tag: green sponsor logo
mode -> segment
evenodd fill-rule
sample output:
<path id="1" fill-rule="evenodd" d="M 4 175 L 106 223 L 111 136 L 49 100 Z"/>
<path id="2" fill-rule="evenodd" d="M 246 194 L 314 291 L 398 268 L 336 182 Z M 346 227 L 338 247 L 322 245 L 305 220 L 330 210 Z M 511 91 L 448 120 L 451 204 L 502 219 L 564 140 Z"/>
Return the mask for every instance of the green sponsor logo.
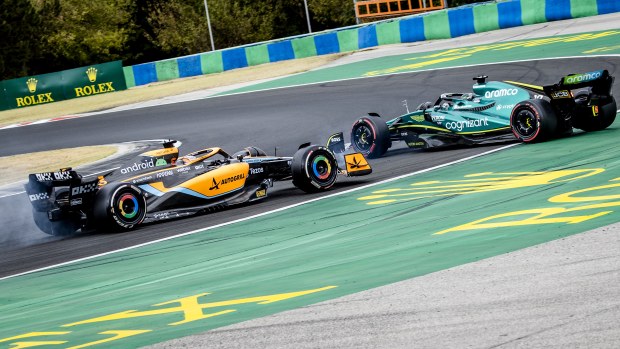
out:
<path id="1" fill-rule="evenodd" d="M 602 76 L 603 70 L 598 70 L 600 71 L 590 72 L 588 73 L 571 75 L 564 78 L 564 83 L 567 84 L 576 84 L 584 82 L 588 82 L 596 79 Z"/>

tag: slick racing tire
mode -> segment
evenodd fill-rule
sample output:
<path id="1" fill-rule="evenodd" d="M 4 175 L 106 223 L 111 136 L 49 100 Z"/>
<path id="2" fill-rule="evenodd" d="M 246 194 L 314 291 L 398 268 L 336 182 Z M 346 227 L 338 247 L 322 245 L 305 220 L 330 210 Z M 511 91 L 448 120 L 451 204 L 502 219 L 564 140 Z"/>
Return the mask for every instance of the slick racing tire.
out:
<path id="1" fill-rule="evenodd" d="M 615 99 L 611 97 L 603 104 L 596 106 L 587 106 L 589 92 L 580 92 L 575 95 L 575 101 L 577 105 L 575 115 L 573 121 L 573 126 L 587 132 L 603 130 L 610 126 L 615 120 L 617 112 L 617 105 Z"/>
<path id="2" fill-rule="evenodd" d="M 34 209 L 32 211 L 35 224 L 41 231 L 49 235 L 56 236 L 69 236 L 74 235 L 81 227 L 78 216 L 74 219 L 68 219 L 57 221 L 50 221 L 48 218 L 47 212 L 41 212 Z"/>
<path id="3" fill-rule="evenodd" d="M 351 143 L 356 151 L 361 153 L 368 158 L 378 158 L 384 155 L 390 146 L 390 136 L 387 124 L 380 119 L 367 117 L 360 117 L 353 125 L 351 132 Z"/>
<path id="4" fill-rule="evenodd" d="M 298 188 L 309 193 L 325 191 L 332 187 L 336 180 L 338 169 L 337 161 L 333 153 L 325 147 L 314 145 L 298 150 L 293 157 L 291 166 L 293 179 L 293 184 Z"/>
<path id="5" fill-rule="evenodd" d="M 69 236 L 74 235 L 81 226 L 80 220 L 78 216 L 72 217 L 56 221 L 50 221 L 46 211 L 37 211 L 34 207 L 32 211 L 35 224 L 41 231 L 49 235 L 56 236 Z M 60 189 L 55 192 L 53 201 L 68 199 L 69 193 L 69 189 Z M 58 207 L 55 204 L 54 207 Z"/>
<path id="6" fill-rule="evenodd" d="M 93 213 L 98 230 L 104 230 L 115 232 L 130 230 L 143 221 L 146 215 L 146 200 L 140 189 L 133 185 L 124 183 L 108 185 L 99 190 L 96 195 Z"/>
<path id="7" fill-rule="evenodd" d="M 551 105 L 548 101 L 540 99 L 530 99 L 516 104 L 512 111 L 510 118 L 510 125 L 515 136 L 520 140 L 526 143 L 540 142 L 551 138 L 557 135 L 558 122 L 556 114 Z"/>

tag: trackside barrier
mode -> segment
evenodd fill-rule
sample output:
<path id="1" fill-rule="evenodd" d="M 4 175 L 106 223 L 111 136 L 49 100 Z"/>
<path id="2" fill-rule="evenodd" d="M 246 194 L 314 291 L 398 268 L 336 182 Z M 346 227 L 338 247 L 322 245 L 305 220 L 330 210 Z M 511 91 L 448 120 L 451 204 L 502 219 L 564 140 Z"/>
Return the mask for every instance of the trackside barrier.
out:
<path id="1" fill-rule="evenodd" d="M 394 19 L 307 35 L 204 53 L 183 57 L 136 65 L 123 68 L 128 87 L 173 79 L 220 72 L 260 64 L 327 54 L 352 51 L 380 45 L 394 44 L 437 39 L 444 39 L 494 30 L 545 22 L 611 13 L 620 11 L 620 0 L 500 0 Z"/>
<path id="2" fill-rule="evenodd" d="M 4 81 L 0 81 L 0 111 L 6 110 L 9 109 L 8 104 L 8 102 L 6 94 L 6 90 L 4 86 Z"/>
<path id="3" fill-rule="evenodd" d="M 7 80 L 0 82 L 0 110 L 21 108 L 35 105 L 51 103 L 58 101 L 127 89 L 121 60 L 107 63 L 94 65 L 52 73 Z"/>

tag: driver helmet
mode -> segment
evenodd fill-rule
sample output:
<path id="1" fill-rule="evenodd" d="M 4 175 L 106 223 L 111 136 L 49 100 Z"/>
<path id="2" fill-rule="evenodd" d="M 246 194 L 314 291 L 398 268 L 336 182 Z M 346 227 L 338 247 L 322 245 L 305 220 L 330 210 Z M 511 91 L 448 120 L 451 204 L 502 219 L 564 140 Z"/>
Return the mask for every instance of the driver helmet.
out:
<path id="1" fill-rule="evenodd" d="M 186 165 L 194 161 L 196 158 L 195 156 L 187 155 L 185 156 L 179 157 L 176 162 L 176 165 L 179 166 Z"/>

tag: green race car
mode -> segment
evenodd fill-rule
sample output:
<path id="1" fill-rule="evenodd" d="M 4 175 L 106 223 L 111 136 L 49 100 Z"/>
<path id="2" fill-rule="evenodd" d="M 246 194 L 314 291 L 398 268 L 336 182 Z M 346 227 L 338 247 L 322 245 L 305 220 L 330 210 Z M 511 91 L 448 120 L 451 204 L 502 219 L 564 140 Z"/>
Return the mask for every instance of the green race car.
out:
<path id="1" fill-rule="evenodd" d="M 486 81 L 487 76 L 474 77 L 473 93 L 444 93 L 433 103 L 427 102 L 420 105 L 413 111 L 384 122 L 377 113 L 371 113 L 358 119 L 353 125 L 351 132 L 351 145 L 357 151 L 370 158 L 380 157 L 397 141 L 404 141 L 409 148 L 419 149 L 460 145 L 468 145 L 510 141 L 517 139 L 523 142 L 537 142 L 572 133 L 573 127 L 586 131 L 603 130 L 615 121 L 617 107 L 611 91 L 614 79 L 606 69 L 587 73 L 566 75 L 559 83 L 545 86 L 539 86 L 511 81 Z"/>

